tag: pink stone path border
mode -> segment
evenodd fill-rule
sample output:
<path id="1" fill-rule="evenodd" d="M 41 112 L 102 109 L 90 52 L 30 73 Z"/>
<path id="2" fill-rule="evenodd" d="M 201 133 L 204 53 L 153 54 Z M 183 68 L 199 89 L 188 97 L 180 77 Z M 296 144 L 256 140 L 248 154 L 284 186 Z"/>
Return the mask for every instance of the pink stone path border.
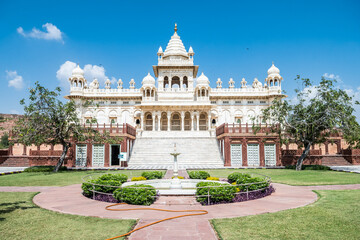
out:
<path id="1" fill-rule="evenodd" d="M 208 215 L 186 217 L 163 222 L 138 231 L 131 234 L 129 239 L 134 240 L 144 240 L 148 239 L 155 240 L 171 239 L 173 240 L 180 239 L 202 239 L 206 240 L 217 239 L 216 235 L 208 220 L 215 218 L 229 218 L 275 212 L 301 207 L 312 203 L 317 200 L 317 195 L 311 190 L 329 190 L 352 189 L 360 189 L 360 184 L 346 185 L 304 186 L 292 186 L 273 183 L 277 191 L 271 195 L 264 198 L 244 202 L 206 206 L 202 206 L 192 197 L 160 197 L 151 207 L 156 208 L 176 210 L 199 209 L 209 211 Z M 24 192 L 35 192 L 40 191 L 41 193 L 35 196 L 33 200 L 35 204 L 46 209 L 68 214 L 105 218 L 120 219 L 140 219 L 136 227 L 139 227 L 158 220 L 182 214 L 183 213 L 175 213 L 161 212 L 149 210 L 142 210 L 119 212 L 108 211 L 104 209 L 109 203 L 101 202 L 90 199 L 83 196 L 80 184 L 61 187 L 0 187 L 0 191 L 7 192 L 15 191 Z M 119 206 L 119 208 L 126 208 L 130 206 Z"/>

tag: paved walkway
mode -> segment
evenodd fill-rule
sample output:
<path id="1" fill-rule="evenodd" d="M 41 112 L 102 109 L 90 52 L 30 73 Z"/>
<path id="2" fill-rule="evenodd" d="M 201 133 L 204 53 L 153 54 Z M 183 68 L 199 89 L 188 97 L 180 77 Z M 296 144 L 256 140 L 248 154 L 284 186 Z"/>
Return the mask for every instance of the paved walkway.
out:
<path id="1" fill-rule="evenodd" d="M 154 240 L 173 239 L 204 239 L 209 240 L 217 238 L 208 220 L 215 218 L 230 218 L 274 212 L 301 207 L 312 203 L 317 200 L 317 196 L 312 190 L 317 190 L 360 189 L 360 184 L 346 185 L 304 186 L 292 186 L 274 183 L 273 185 L 276 189 L 276 192 L 269 196 L 259 199 L 245 202 L 207 206 L 202 206 L 192 197 L 166 197 L 162 196 L 150 207 L 155 208 L 178 210 L 206 210 L 210 213 L 206 215 L 186 217 L 163 222 L 132 233 L 129 239 L 134 240 L 145 240 L 150 239 Z M 80 184 L 62 187 L 0 187 L 0 191 L 23 191 L 36 192 L 41 191 L 41 193 L 35 196 L 33 202 L 43 208 L 63 213 L 86 216 L 117 219 L 140 219 L 136 227 L 139 227 L 152 222 L 162 219 L 183 214 L 179 213 L 160 212 L 151 210 L 142 210 L 118 212 L 104 210 L 109 203 L 101 202 L 86 198 L 81 193 Z M 127 208 L 130 206 L 118 206 L 118 208 Z M 131 206 L 138 208 L 147 208 L 140 206 Z"/>
<path id="2" fill-rule="evenodd" d="M 329 167 L 333 170 L 338 171 L 352 172 L 356 173 L 360 173 L 360 167 L 359 165 L 355 166 L 357 165 L 354 165 L 350 166 L 333 166 Z"/>
<path id="3" fill-rule="evenodd" d="M 26 167 L 0 167 L 0 174 L 5 174 L 17 172 L 21 172 L 25 170 L 24 169 L 28 168 Z"/>

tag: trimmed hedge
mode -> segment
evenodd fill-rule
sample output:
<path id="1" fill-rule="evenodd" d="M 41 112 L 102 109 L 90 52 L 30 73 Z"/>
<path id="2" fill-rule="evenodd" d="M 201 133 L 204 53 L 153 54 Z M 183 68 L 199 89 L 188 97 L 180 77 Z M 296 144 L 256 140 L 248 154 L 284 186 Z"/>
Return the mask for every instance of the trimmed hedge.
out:
<path id="1" fill-rule="evenodd" d="M 90 196 L 93 194 L 93 190 L 94 190 L 97 192 L 108 193 L 112 193 L 118 188 L 115 188 L 122 185 L 122 183 L 121 182 L 113 180 L 108 180 L 94 179 L 96 180 L 91 180 L 88 182 L 82 184 L 82 189 L 85 196 Z M 94 184 L 100 184 L 98 185 L 92 185 Z M 103 185 L 104 186 L 99 186 L 99 185 Z"/>
<path id="2" fill-rule="evenodd" d="M 244 184 L 253 183 L 257 183 L 259 184 L 254 184 L 243 186 L 237 186 L 237 188 L 241 191 L 247 191 L 247 189 L 250 191 L 252 191 L 269 187 L 270 184 L 264 178 L 258 177 L 244 177 L 242 178 L 238 178 L 236 182 L 236 184 Z"/>
<path id="3" fill-rule="evenodd" d="M 331 168 L 327 166 L 321 165 L 302 165 L 302 170 L 323 170 L 321 171 L 331 170 Z M 289 166 L 285 166 L 285 169 L 296 169 L 296 165 L 287 165 Z"/>
<path id="4" fill-rule="evenodd" d="M 33 166 L 28 168 L 27 168 L 23 171 L 26 172 L 52 172 L 54 170 L 55 166 Z M 60 167 L 59 171 L 66 171 L 67 169 L 67 167 L 63 166 L 61 167 Z"/>
<path id="5" fill-rule="evenodd" d="M 200 182 L 195 186 L 198 187 L 205 187 L 203 188 L 197 188 L 196 194 L 197 196 L 208 195 L 208 191 L 209 192 L 210 198 L 210 204 L 225 202 L 232 202 L 235 196 L 236 191 L 236 187 L 231 185 L 222 183 L 214 182 Z M 208 202 L 208 197 L 206 196 L 204 197 L 197 197 L 197 201 L 203 204 L 207 204 Z M 220 187 L 215 187 L 205 188 L 208 186 L 222 186 Z"/>
<path id="6" fill-rule="evenodd" d="M 123 174 L 105 174 L 101 176 L 97 179 L 102 180 L 112 180 L 121 182 L 121 184 L 127 181 L 128 178 L 127 175 Z"/>
<path id="7" fill-rule="evenodd" d="M 114 193 L 114 197 L 120 202 L 124 202 L 129 204 L 140 205 L 148 205 L 152 204 L 155 200 L 156 195 L 156 191 L 155 188 L 149 185 L 140 184 L 138 185 L 133 185 L 115 190 Z"/>
<path id="8" fill-rule="evenodd" d="M 204 179 L 204 180 L 208 178 L 209 176 L 210 178 L 210 174 L 208 172 L 204 171 L 189 171 L 188 174 L 191 179 Z"/>
<path id="9" fill-rule="evenodd" d="M 93 193 L 93 189 L 97 192 L 108 193 L 112 193 L 117 189 L 116 187 L 120 186 L 125 182 L 127 181 L 127 176 L 123 174 L 105 174 L 95 179 L 91 180 L 87 182 L 84 182 L 81 187 L 85 196 L 91 196 Z M 93 184 L 100 184 L 98 185 L 94 185 L 93 187 Z M 99 186 L 99 185 L 103 185 L 104 186 Z"/>
<path id="10" fill-rule="evenodd" d="M 245 178 L 251 178 L 251 175 L 246 173 L 234 172 L 235 173 L 230 173 L 232 174 L 228 175 L 228 181 L 231 183 L 236 182 L 240 177 L 240 179 Z"/>
<path id="11" fill-rule="evenodd" d="M 159 171 L 145 171 L 147 172 L 143 172 L 141 175 L 141 176 L 146 178 L 147 180 L 158 179 L 162 179 L 162 178 L 164 174 L 163 172 Z"/>

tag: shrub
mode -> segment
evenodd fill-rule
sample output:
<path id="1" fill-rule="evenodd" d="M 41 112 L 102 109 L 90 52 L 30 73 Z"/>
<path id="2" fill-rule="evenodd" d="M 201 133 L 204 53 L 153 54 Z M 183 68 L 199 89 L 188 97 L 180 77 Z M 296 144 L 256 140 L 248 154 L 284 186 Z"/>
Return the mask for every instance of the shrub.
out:
<path id="1" fill-rule="evenodd" d="M 127 181 L 128 178 L 127 175 L 123 174 L 105 174 L 101 176 L 97 179 L 102 180 L 112 180 L 121 182 L 121 184 Z"/>
<path id="2" fill-rule="evenodd" d="M 260 189 L 269 187 L 269 182 L 265 182 L 267 181 L 263 178 L 259 177 L 246 177 L 242 178 L 238 178 L 236 182 L 236 184 L 245 184 L 252 183 L 256 183 L 258 184 L 245 185 L 241 186 L 237 186 L 237 188 L 241 191 L 246 191 L 247 189 L 250 191 L 252 191 Z"/>
<path id="3" fill-rule="evenodd" d="M 141 181 L 148 180 L 144 177 L 140 176 L 141 177 L 134 177 L 130 180 L 133 181 Z"/>
<path id="4" fill-rule="evenodd" d="M 164 173 L 160 171 L 146 171 L 148 172 L 144 172 L 140 175 L 143 177 L 144 177 L 149 180 L 154 179 L 161 179 L 163 177 Z"/>
<path id="5" fill-rule="evenodd" d="M 177 176 L 178 179 L 184 179 L 184 177 L 182 176 Z M 174 176 L 171 178 L 174 179 L 176 177 Z"/>
<path id="6" fill-rule="evenodd" d="M 136 205 L 148 205 L 152 204 L 155 200 L 156 192 L 155 188 L 149 185 L 146 185 L 140 184 L 138 185 L 134 185 L 122 188 L 120 188 L 114 191 L 114 196 L 118 201 Z"/>
<path id="7" fill-rule="evenodd" d="M 320 170 L 324 171 L 327 170 L 331 170 L 331 168 L 327 166 L 321 165 L 302 165 L 302 170 Z M 294 165 L 289 165 L 284 167 L 286 168 L 284 169 L 296 169 L 296 166 Z"/>
<path id="8" fill-rule="evenodd" d="M 204 179 L 204 180 L 208 178 L 209 176 L 210 178 L 210 174 L 208 172 L 204 171 L 189 171 L 188 173 L 190 178 L 193 179 Z"/>
<path id="9" fill-rule="evenodd" d="M 124 182 L 126 182 L 128 177 L 126 175 L 122 174 L 105 174 L 95 179 L 91 180 L 82 184 L 82 189 L 85 196 L 91 196 L 95 186 L 95 191 L 98 192 L 109 193 L 113 193 L 116 189 L 117 186 L 121 186 Z M 99 186 L 99 185 L 103 185 L 104 186 Z M 93 186 L 94 183 L 94 188 Z"/>
<path id="10" fill-rule="evenodd" d="M 231 202 L 234 198 L 236 191 L 236 187 L 233 186 L 228 184 L 213 182 L 200 182 L 195 186 L 198 187 L 203 187 L 201 188 L 197 188 L 196 193 L 197 196 L 208 195 L 208 191 L 209 192 L 210 198 L 210 204 L 214 203 L 227 202 Z M 197 197 L 197 201 L 203 204 L 205 204 L 209 201 L 207 196 L 203 197 Z M 208 186 L 221 186 L 219 187 L 215 187 L 205 188 Z"/>
<path id="11" fill-rule="evenodd" d="M 219 178 L 217 177 L 210 177 L 206 178 L 206 180 L 219 181 Z"/>
<path id="12" fill-rule="evenodd" d="M 26 172 L 52 172 L 54 170 L 55 166 L 33 166 L 28 168 L 27 168 L 23 171 Z M 61 167 L 60 167 L 59 171 L 66 171 L 67 169 L 67 167 L 63 166 Z"/>
<path id="13" fill-rule="evenodd" d="M 97 192 L 108 193 L 112 193 L 117 189 L 116 187 L 120 186 L 123 184 L 119 181 L 115 180 L 109 180 L 93 179 L 95 180 L 91 180 L 82 184 L 82 189 L 85 196 L 90 196 L 93 194 L 93 190 L 95 190 Z M 93 186 L 94 184 L 94 188 Z"/>
<path id="14" fill-rule="evenodd" d="M 249 174 L 237 172 L 233 172 L 235 173 L 230 173 L 232 174 L 228 175 L 228 180 L 231 184 L 232 183 L 237 181 L 237 179 L 242 178 L 240 179 L 245 178 L 251 178 L 251 175 Z"/>

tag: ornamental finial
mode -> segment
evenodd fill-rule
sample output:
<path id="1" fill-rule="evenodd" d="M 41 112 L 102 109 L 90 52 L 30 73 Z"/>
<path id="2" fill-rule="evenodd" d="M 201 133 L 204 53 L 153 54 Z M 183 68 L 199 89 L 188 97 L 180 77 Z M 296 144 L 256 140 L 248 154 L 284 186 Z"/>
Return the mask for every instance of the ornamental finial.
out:
<path id="1" fill-rule="evenodd" d="M 175 22 L 175 26 L 174 31 L 177 32 L 177 24 Z"/>

